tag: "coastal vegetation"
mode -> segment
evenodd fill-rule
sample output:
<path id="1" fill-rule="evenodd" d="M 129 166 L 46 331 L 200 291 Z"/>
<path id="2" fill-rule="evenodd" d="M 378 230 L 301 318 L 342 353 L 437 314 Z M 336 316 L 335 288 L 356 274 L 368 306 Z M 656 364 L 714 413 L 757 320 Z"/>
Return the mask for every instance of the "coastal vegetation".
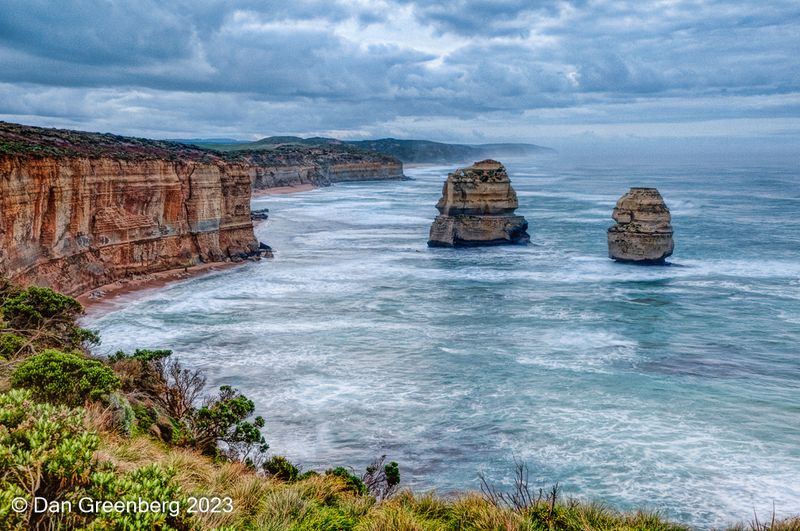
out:
<path id="1" fill-rule="evenodd" d="M 399 159 L 405 163 L 448 163 L 454 161 L 474 160 L 489 157 L 512 156 L 524 156 L 543 153 L 552 153 L 552 149 L 533 144 L 515 143 L 480 144 L 452 144 L 423 140 L 386 138 L 374 140 L 343 141 L 338 139 L 321 137 L 304 138 L 292 136 L 271 136 L 252 142 L 233 142 L 229 143 L 193 141 L 188 143 L 207 149 L 225 153 L 279 150 L 294 147 L 312 147 L 358 152 L 369 152 Z"/>
<path id="2" fill-rule="evenodd" d="M 194 161 L 208 163 L 221 162 L 266 165 L 277 165 L 325 159 L 328 163 L 359 160 L 398 162 L 390 153 L 335 141 L 329 142 L 265 142 L 226 144 L 194 144 L 71 130 L 37 127 L 0 121 L 0 155 L 28 158 L 64 157 L 99 158 L 110 158 L 126 161 L 159 160 L 180 161 Z"/>
<path id="3" fill-rule="evenodd" d="M 280 455 L 270 455 L 263 431 L 267 422 L 256 414 L 254 403 L 231 386 L 222 386 L 215 395 L 208 397 L 204 373 L 184 367 L 168 350 L 138 350 L 101 359 L 91 353 L 100 338 L 77 323 L 83 308 L 73 299 L 45 288 L 17 286 L 0 280 L 0 529 L 178 529 L 363 530 L 681 530 L 687 527 L 646 511 L 621 513 L 601 504 L 564 499 L 557 485 L 548 491 L 529 489 L 526 466 L 519 464 L 513 489 L 505 490 L 484 479 L 481 492 L 446 497 L 400 489 L 401 473 L 399 465 L 380 456 L 361 475 L 343 465 L 320 472 L 303 470 Z M 730 529 L 799 530 L 800 519 L 763 522 L 756 520 Z M 142 501 L 161 503 L 158 510 L 141 510 Z M 104 502 L 118 503 L 124 510 L 101 510 Z M 24 510 L 11 503 L 21 498 L 28 504 Z"/>

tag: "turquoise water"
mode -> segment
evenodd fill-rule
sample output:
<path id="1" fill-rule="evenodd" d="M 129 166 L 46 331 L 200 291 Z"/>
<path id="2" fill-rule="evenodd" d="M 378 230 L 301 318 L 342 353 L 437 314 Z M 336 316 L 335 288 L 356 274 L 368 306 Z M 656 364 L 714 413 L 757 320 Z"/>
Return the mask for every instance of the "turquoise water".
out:
<path id="1" fill-rule="evenodd" d="M 102 352 L 139 347 L 170 347 L 188 365 L 205 369 L 213 386 L 231 382 L 252 398 L 268 420 L 266 434 L 273 450 L 310 469 L 341 463 L 361 469 L 377 454 L 400 461 L 405 485 L 448 491 L 479 488 L 478 472 L 499 483 L 511 481 L 514 458 L 528 463 L 537 487 L 559 481 L 567 495 L 605 501 L 621 509 L 645 506 L 701 528 L 762 516 L 800 512 L 800 177 L 796 165 L 746 161 L 572 162 L 554 157 L 505 161 L 531 229 L 532 245 L 462 250 L 427 249 L 426 240 L 444 177 L 453 166 L 406 169 L 416 181 L 358 183 L 254 200 L 254 208 L 269 207 L 272 217 L 255 232 L 277 250 L 274 258 L 122 298 L 87 320 L 102 333 Z M 677 247 L 668 267 L 619 265 L 607 259 L 605 234 L 615 200 L 631 186 L 658 186 L 672 212 Z"/>

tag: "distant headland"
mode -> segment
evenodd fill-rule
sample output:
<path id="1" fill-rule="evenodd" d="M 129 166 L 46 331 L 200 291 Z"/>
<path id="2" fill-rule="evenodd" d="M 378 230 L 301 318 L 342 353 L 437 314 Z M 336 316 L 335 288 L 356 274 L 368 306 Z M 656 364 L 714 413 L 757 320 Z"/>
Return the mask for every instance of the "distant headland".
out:
<path id="1" fill-rule="evenodd" d="M 404 163 L 443 163 L 473 160 L 494 157 L 508 157 L 555 153 L 553 149 L 535 144 L 525 143 L 452 144 L 426 140 L 385 138 L 373 140 L 345 141 L 332 138 L 318 137 L 304 138 L 293 136 L 272 136 L 253 142 L 226 141 L 222 139 L 196 139 L 175 141 L 223 152 L 233 152 L 251 150 L 278 149 L 282 146 L 325 146 L 377 153 L 397 158 Z"/>

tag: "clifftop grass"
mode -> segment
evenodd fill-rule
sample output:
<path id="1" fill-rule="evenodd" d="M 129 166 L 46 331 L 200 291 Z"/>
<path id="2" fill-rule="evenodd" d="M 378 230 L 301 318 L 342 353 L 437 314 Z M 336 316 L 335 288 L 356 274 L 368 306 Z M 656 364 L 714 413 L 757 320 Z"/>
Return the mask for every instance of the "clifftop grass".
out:
<path id="1" fill-rule="evenodd" d="M 147 160 L 192 161 L 207 163 L 236 163 L 262 165 L 281 165 L 302 162 L 316 162 L 322 164 L 369 161 L 390 162 L 400 163 L 397 159 L 387 155 L 344 144 L 254 144 L 228 151 L 224 145 L 199 146 L 175 142 L 62 129 L 36 127 L 0 121 L 0 156 L 5 155 L 25 158 L 74 157 L 95 159 L 104 157 L 132 161 Z"/>
<path id="2" fill-rule="evenodd" d="M 93 133 L 70 130 L 29 126 L 5 122 L 0 122 L 0 155 L 12 155 L 27 158 L 62 157 L 81 157 L 92 158 L 109 157 L 124 160 L 175 160 L 179 159 L 208 161 L 221 160 L 220 156 L 210 151 L 177 143 L 107 134 Z"/>

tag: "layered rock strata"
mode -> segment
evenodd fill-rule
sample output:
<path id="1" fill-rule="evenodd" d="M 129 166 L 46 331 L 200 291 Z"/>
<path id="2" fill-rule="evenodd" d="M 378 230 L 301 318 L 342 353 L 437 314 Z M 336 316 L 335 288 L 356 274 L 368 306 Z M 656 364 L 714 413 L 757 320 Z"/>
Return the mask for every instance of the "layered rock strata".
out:
<path id="1" fill-rule="evenodd" d="M 150 160 L 132 161 L 109 158 L 33 158 L 0 156 L 0 274 L 20 283 L 48 286 L 69 294 L 78 294 L 102 285 L 133 276 L 210 262 L 234 261 L 265 254 L 254 235 L 250 212 L 250 179 L 247 166 L 217 162 Z"/>
<path id="2" fill-rule="evenodd" d="M 442 196 L 436 206 L 440 213 L 432 224 L 428 245 L 434 247 L 452 247 L 528 243 L 530 238 L 527 232 L 528 224 L 524 217 L 513 214 L 518 206 L 518 199 L 503 164 L 493 160 L 484 160 L 449 174 L 444 186 Z"/>
<path id="3" fill-rule="evenodd" d="M 249 166 L 252 185 L 256 191 L 265 189 L 288 186 L 312 185 L 316 187 L 327 186 L 340 182 L 375 180 L 402 180 L 407 179 L 403 173 L 403 165 L 399 160 L 379 154 L 342 152 L 330 147 L 296 147 L 284 146 L 278 149 L 251 153 L 243 155 Z"/>
<path id="4" fill-rule="evenodd" d="M 631 188 L 629 192 L 621 197 L 613 210 L 612 217 L 616 222 L 608 231 L 608 247 L 609 257 L 618 261 L 646 264 L 661 264 L 672 254 L 674 247 L 670 213 L 662 197 L 656 188 Z"/>

